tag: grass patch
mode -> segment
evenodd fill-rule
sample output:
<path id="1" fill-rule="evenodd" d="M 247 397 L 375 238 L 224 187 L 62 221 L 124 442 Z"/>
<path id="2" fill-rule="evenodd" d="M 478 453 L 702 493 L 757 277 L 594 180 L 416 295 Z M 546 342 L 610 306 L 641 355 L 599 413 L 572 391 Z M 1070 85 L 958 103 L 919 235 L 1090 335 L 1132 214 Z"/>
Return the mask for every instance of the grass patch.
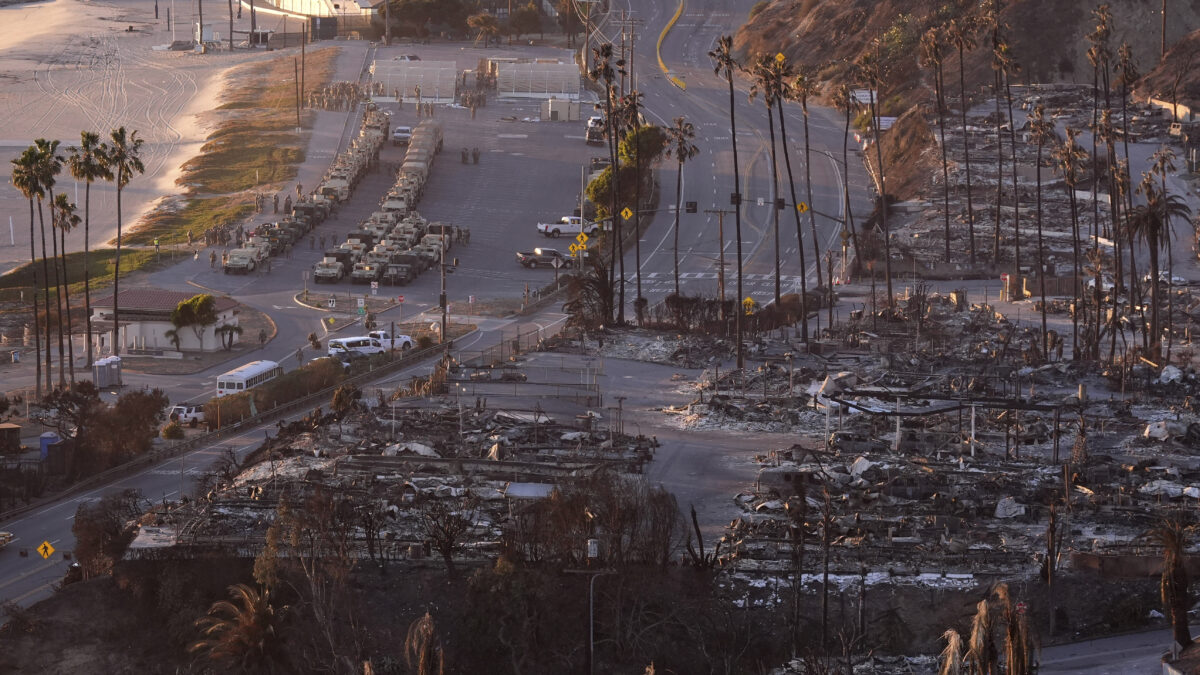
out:
<path id="1" fill-rule="evenodd" d="M 36 263 L 26 263 L 0 277 L 0 302 L 23 302 L 32 306 L 32 295 L 35 271 L 40 280 L 42 269 L 40 260 Z M 87 259 L 93 297 L 97 297 L 97 291 L 112 284 L 113 276 L 113 265 L 116 253 L 115 249 L 98 249 L 90 252 Z M 84 255 L 81 251 L 68 254 L 66 258 L 66 274 L 70 296 L 82 298 L 84 290 Z M 152 266 L 155 262 L 155 251 L 147 249 L 122 249 L 121 277 L 125 278 L 132 272 Z M 170 261 L 170 255 L 164 251 L 159 260 L 160 265 Z M 52 281 L 54 272 L 51 267 L 50 272 Z M 44 291 L 39 291 L 39 299 Z M 23 304 L 21 311 L 27 309 Z M 55 291 L 51 288 L 52 297 Z"/>
<path id="2" fill-rule="evenodd" d="M 198 155 L 185 163 L 177 183 L 187 187 L 182 200 L 167 200 L 142 219 L 124 239 L 130 246 L 150 245 L 156 237 L 164 244 L 185 242 L 189 229 L 199 239 L 211 226 L 238 222 L 253 213 L 254 192 L 276 192 L 280 185 L 295 179 L 298 164 L 304 161 L 306 138 L 296 133 L 294 57 L 289 56 L 244 65 L 234 70 L 218 110 L 226 112 L 225 118 L 207 138 Z M 306 90 L 319 90 L 331 80 L 339 48 L 333 47 L 311 51 L 306 58 Z M 315 116 L 310 112 L 301 115 L 301 126 L 310 127 Z"/>

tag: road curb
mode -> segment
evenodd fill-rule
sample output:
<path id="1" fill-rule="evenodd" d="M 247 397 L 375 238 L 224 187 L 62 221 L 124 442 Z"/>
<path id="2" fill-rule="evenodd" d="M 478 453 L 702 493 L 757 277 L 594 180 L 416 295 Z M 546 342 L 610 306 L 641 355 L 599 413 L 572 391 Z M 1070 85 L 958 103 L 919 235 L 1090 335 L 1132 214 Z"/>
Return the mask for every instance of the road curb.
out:
<path id="1" fill-rule="evenodd" d="M 656 54 L 659 66 L 663 73 L 667 75 L 669 80 L 680 89 L 686 91 L 686 84 L 679 78 L 671 74 L 662 58 L 661 51 L 661 47 L 667 35 L 681 16 L 685 7 L 685 0 L 680 0 L 679 4 L 674 14 L 663 29 L 658 38 L 656 46 Z"/>

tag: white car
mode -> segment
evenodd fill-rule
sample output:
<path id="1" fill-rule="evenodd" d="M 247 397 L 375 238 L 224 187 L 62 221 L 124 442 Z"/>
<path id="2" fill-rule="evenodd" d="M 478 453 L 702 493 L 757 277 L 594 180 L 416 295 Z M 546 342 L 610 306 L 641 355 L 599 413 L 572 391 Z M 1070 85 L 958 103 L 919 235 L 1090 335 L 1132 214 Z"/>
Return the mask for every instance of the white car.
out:
<path id="1" fill-rule="evenodd" d="M 197 405 L 176 405 L 171 410 L 168 418 L 181 424 L 189 424 L 194 421 L 198 423 L 205 421 L 205 416 L 203 406 Z"/>
<path id="2" fill-rule="evenodd" d="M 604 125 L 604 120 L 603 116 L 599 115 L 592 115 L 587 120 L 587 128 L 602 128 Z"/>

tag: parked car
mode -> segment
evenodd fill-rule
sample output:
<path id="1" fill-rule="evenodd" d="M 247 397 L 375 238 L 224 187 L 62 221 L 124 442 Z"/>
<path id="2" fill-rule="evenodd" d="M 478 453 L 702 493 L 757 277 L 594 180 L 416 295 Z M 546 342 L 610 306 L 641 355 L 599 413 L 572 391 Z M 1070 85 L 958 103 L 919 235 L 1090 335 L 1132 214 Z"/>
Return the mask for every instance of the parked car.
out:
<path id="1" fill-rule="evenodd" d="M 516 253 L 516 260 L 526 268 L 533 268 L 541 266 L 552 266 L 555 260 L 566 262 L 563 254 L 555 249 L 545 248 L 536 248 L 531 251 Z"/>
<path id="2" fill-rule="evenodd" d="M 195 424 L 205 421 L 205 416 L 203 406 L 199 405 L 176 405 L 170 410 L 169 417 L 170 420 L 182 424 Z"/>

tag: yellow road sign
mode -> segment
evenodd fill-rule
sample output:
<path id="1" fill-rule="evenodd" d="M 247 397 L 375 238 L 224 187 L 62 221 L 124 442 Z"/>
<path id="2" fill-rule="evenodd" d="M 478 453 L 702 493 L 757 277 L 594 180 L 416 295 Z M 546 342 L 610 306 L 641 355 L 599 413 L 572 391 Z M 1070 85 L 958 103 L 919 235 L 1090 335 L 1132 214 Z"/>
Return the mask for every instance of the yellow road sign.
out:
<path id="1" fill-rule="evenodd" d="M 742 302 L 743 307 L 746 315 L 752 314 L 756 306 L 755 301 L 751 297 L 747 296 Z"/>
<path id="2" fill-rule="evenodd" d="M 38 553 L 45 559 L 48 559 L 55 551 L 54 547 L 48 541 L 44 541 L 37 549 Z"/>
<path id="3" fill-rule="evenodd" d="M 578 243 L 582 245 L 586 243 L 590 238 L 584 233 L 580 232 L 575 239 Z"/>
<path id="4" fill-rule="evenodd" d="M 804 202 L 801 202 L 796 205 L 797 210 L 801 213 L 806 213 L 809 207 L 808 204 Z"/>
<path id="5" fill-rule="evenodd" d="M 572 254 L 576 253 L 579 249 L 580 248 L 578 244 L 572 244 L 568 247 L 571 254 Z"/>
<path id="6" fill-rule="evenodd" d="M 785 55 L 781 53 L 777 53 L 775 57 L 775 60 L 780 63 L 781 63 L 786 59 Z"/>
<path id="7" fill-rule="evenodd" d="M 632 210 L 628 206 L 622 210 L 620 214 L 625 220 L 629 220 L 633 214 Z"/>

